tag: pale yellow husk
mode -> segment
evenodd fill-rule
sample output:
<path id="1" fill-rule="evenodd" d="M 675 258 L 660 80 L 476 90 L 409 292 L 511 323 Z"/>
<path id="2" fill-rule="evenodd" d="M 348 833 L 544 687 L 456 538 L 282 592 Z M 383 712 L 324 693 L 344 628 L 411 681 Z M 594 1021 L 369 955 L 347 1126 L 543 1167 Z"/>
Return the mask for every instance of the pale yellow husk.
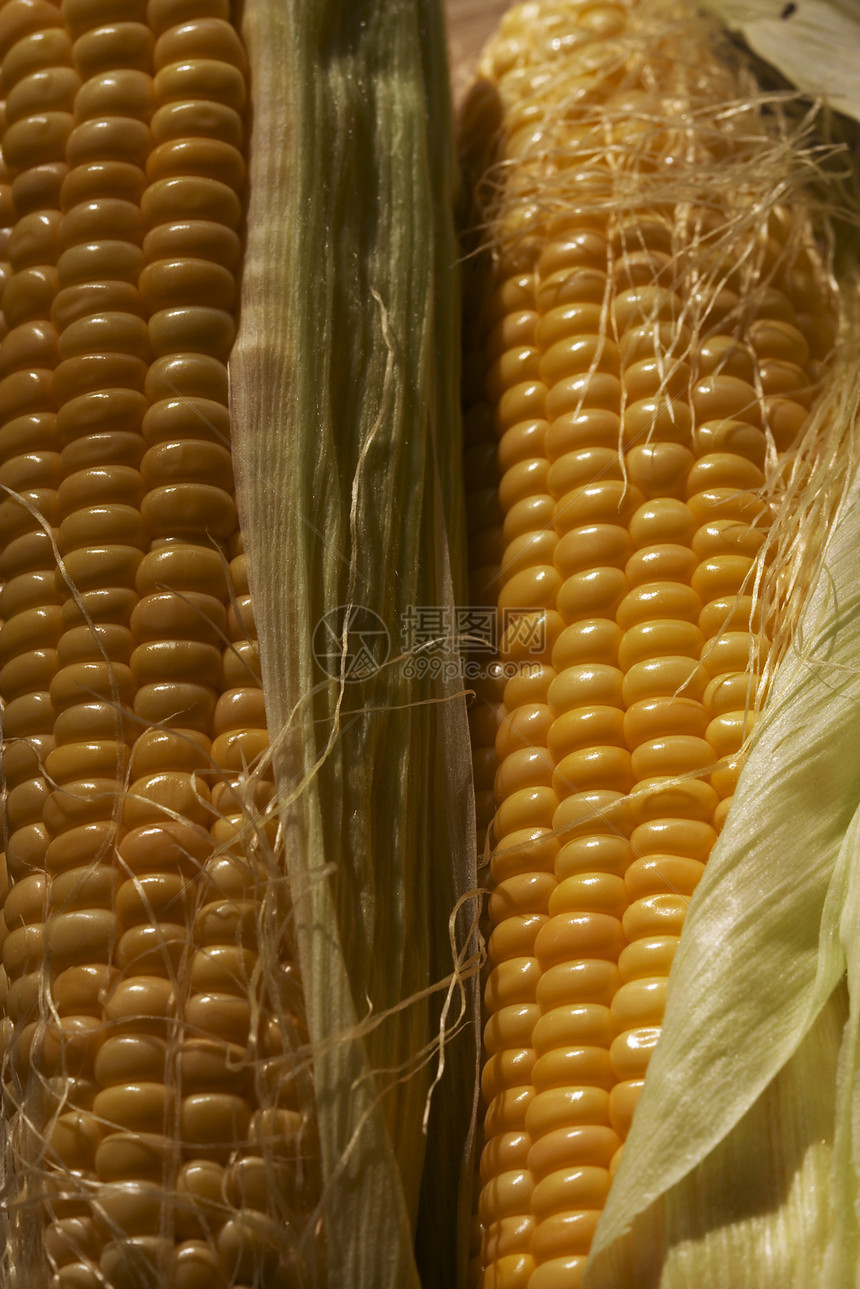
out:
<path id="1" fill-rule="evenodd" d="M 780 71 L 789 81 L 808 94 L 824 98 L 834 108 L 860 121 L 860 79 L 857 74 L 860 51 L 860 9 L 853 0 L 700 0 L 715 16 L 741 34 L 754 52 Z"/>

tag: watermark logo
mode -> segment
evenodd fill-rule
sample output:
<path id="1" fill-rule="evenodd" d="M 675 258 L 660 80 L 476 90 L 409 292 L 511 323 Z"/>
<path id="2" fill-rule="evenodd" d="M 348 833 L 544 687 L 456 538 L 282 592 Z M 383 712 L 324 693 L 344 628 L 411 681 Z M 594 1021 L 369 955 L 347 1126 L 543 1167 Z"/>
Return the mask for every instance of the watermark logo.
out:
<path id="1" fill-rule="evenodd" d="M 317 622 L 312 639 L 314 658 L 322 670 L 331 677 L 353 682 L 363 681 L 377 673 L 387 662 L 390 650 L 390 636 L 385 624 L 377 613 L 363 605 L 344 605 L 332 610 Z"/>
<path id="2" fill-rule="evenodd" d="M 318 665 L 326 675 L 349 682 L 362 682 L 377 674 L 387 663 L 398 662 L 404 679 L 425 678 L 474 682 L 489 674 L 519 675 L 528 664 L 528 655 L 541 655 L 546 649 L 546 620 L 543 611 L 531 609 L 507 609 L 500 612 L 494 607 L 409 606 L 401 610 L 392 632 L 376 612 L 365 606 L 352 604 L 328 612 L 317 624 L 312 638 L 313 654 Z M 519 660 L 502 662 L 497 658 L 499 651 L 516 654 Z M 398 657 L 391 658 L 392 642 L 396 643 Z"/>

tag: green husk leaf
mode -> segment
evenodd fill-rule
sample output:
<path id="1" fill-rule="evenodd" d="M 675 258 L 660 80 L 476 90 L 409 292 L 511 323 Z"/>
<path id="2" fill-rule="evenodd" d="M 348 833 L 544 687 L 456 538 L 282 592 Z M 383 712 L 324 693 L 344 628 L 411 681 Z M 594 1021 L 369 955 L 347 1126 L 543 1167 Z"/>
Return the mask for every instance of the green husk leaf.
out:
<path id="1" fill-rule="evenodd" d="M 414 607 L 460 604 L 462 500 L 456 472 L 461 440 L 456 402 L 457 290 L 452 219 L 454 188 L 447 77 L 439 7 L 428 0 L 248 0 L 243 25 L 255 84 L 247 247 L 240 331 L 231 366 L 237 483 L 260 646 L 296 944 L 306 1003 L 323 1185 L 321 1203 L 309 1222 L 306 1282 L 363 1289 L 418 1289 L 413 1247 L 420 1201 L 427 1107 L 437 1132 L 434 1166 L 455 1177 L 468 1144 L 475 1036 L 451 1039 L 477 1008 L 469 987 L 472 921 L 465 903 L 448 927 L 452 909 L 476 886 L 468 740 L 457 643 L 448 636 L 421 669 L 402 635 Z M 444 1206 L 435 1254 L 452 1285 L 457 1203 Z M 429 1094 L 439 1075 L 467 1090 L 458 1114 L 438 1115 Z M 321 1218 L 323 1258 L 310 1252 L 316 1220 Z"/>
<path id="2" fill-rule="evenodd" d="M 857 887 L 860 864 L 860 742 L 860 587 L 855 556 L 860 542 L 860 477 L 855 473 L 860 376 L 855 319 L 846 344 L 847 355 L 832 375 L 822 417 L 825 431 L 818 458 L 849 485 L 822 533 L 808 513 L 795 538 L 799 552 L 824 548 L 794 636 L 776 672 L 726 825 L 690 906 L 671 978 L 665 1022 L 612 1192 L 596 1235 L 586 1279 L 587 1289 L 677 1289 L 682 1284 L 779 1286 L 791 1282 L 821 1289 L 857 1284 L 857 1154 L 858 1038 Z M 795 522 L 789 513 L 780 518 L 785 531 Z M 806 496 L 814 514 L 817 492 Z"/>

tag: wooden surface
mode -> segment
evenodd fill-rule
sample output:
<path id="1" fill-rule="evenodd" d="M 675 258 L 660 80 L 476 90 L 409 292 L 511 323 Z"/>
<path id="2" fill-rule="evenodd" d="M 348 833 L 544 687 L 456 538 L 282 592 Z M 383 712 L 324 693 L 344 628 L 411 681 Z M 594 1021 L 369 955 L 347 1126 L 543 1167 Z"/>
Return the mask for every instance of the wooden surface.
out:
<path id="1" fill-rule="evenodd" d="M 459 98 L 468 82 L 481 48 L 496 26 L 502 13 L 509 7 L 511 0 L 444 0 L 447 11 L 452 72 L 456 97 Z"/>

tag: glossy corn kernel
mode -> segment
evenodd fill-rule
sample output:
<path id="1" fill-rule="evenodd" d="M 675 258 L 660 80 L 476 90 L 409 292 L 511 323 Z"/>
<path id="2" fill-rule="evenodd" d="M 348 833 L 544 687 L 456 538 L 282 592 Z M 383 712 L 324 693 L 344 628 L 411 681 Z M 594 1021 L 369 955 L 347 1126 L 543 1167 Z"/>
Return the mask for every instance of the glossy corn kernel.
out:
<path id="1" fill-rule="evenodd" d="M 770 519 L 762 494 L 765 466 L 800 433 L 828 348 L 809 349 L 809 307 L 819 308 L 822 336 L 828 335 L 826 289 L 813 306 L 795 288 L 798 267 L 810 264 L 809 233 L 778 206 L 756 226 L 738 221 L 716 187 L 705 199 L 700 177 L 714 161 L 741 157 L 718 107 L 740 93 L 731 71 L 703 46 L 694 53 L 701 77 L 692 85 L 672 69 L 690 64 L 692 47 L 660 25 L 676 11 L 644 0 L 583 5 L 559 1 L 511 9 L 481 64 L 485 82 L 464 114 L 468 157 L 482 150 L 470 132 L 489 116 L 487 81 L 495 88 L 502 130 L 479 216 L 492 230 L 492 263 L 475 332 L 485 343 L 483 391 L 471 375 L 473 419 L 495 423 L 503 550 L 497 577 L 502 662 L 510 672 L 498 735 L 485 1012 L 484 1135 L 479 1206 L 483 1289 L 571 1289 L 580 1283 L 591 1239 L 660 1032 L 668 972 L 689 903 L 729 807 L 768 645 L 755 614 L 757 559 Z M 750 130 L 764 138 L 762 125 L 749 108 Z"/>

